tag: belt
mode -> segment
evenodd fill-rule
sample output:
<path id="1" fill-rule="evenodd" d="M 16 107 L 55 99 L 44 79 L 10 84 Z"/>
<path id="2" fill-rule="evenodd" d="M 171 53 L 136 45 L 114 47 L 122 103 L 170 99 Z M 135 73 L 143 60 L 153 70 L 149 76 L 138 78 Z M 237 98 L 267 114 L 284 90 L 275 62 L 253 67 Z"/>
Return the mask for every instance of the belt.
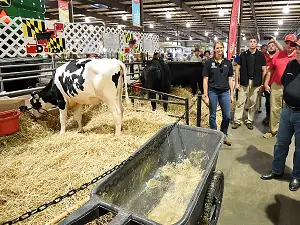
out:
<path id="1" fill-rule="evenodd" d="M 289 105 L 285 103 L 286 106 L 291 109 L 295 111 L 299 111 L 300 113 L 300 107 L 296 107 L 290 106 Z"/>

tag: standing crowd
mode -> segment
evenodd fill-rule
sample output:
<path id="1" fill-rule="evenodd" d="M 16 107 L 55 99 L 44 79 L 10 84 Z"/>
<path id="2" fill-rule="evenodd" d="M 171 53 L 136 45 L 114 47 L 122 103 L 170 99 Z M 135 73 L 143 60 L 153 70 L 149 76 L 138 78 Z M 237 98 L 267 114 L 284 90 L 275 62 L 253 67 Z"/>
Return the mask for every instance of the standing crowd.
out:
<path id="1" fill-rule="evenodd" d="M 294 34 L 288 34 L 285 38 L 285 44 L 284 48 L 276 39 L 271 39 L 268 44 L 264 45 L 258 50 L 258 44 L 256 39 L 252 38 L 249 42 L 249 49 L 241 53 L 233 63 L 224 57 L 224 46 L 222 42 L 218 41 L 214 42 L 213 57 L 205 61 L 203 72 L 203 101 L 209 107 L 210 113 L 209 123 L 211 129 L 217 129 L 216 118 L 217 107 L 219 104 L 222 112 L 222 121 L 220 129 L 226 137 L 223 143 L 230 146 L 231 142 L 228 137 L 228 129 L 230 122 L 231 103 L 234 101 L 234 89 L 236 89 L 238 96 L 235 107 L 234 119 L 232 129 L 238 129 L 243 123 L 242 119 L 246 103 L 248 106 L 247 117 L 245 121 L 245 125 L 249 130 L 253 130 L 256 111 L 260 106 L 260 100 L 263 95 L 266 100 L 266 116 L 262 123 L 269 126 L 269 131 L 262 136 L 265 138 L 272 138 L 276 135 L 277 139 L 274 149 L 274 159 L 272 165 L 272 170 L 267 172 L 260 177 L 264 180 L 267 180 L 275 178 L 279 178 L 284 174 L 285 164 L 291 142 L 292 136 L 295 135 L 295 150 L 294 154 L 292 178 L 289 185 L 289 190 L 294 191 L 300 189 L 300 42 Z M 234 64 L 235 72 L 233 69 Z"/>

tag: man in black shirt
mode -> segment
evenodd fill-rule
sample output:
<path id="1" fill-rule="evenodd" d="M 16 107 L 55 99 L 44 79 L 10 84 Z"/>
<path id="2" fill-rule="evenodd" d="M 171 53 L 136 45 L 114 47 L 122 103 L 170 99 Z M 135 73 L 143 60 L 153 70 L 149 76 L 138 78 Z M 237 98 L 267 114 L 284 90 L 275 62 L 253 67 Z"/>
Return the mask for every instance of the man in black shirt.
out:
<path id="1" fill-rule="evenodd" d="M 257 50 L 257 39 L 250 39 L 249 48 L 246 52 L 242 52 L 238 60 L 238 65 L 236 66 L 235 81 L 235 87 L 239 90 L 238 99 L 235 111 L 235 121 L 232 127 L 234 130 L 241 126 L 245 103 L 248 98 L 249 102 L 249 106 L 248 115 L 246 122 L 246 127 L 252 131 L 253 127 L 252 123 L 254 119 L 256 108 L 256 103 L 259 90 L 262 91 L 264 77 L 266 73 L 266 61 L 263 53 Z"/>
<path id="2" fill-rule="evenodd" d="M 283 93 L 283 99 L 285 103 L 284 107 L 281 113 L 280 118 L 279 127 L 277 135 L 277 141 L 274 147 L 274 159 L 272 165 L 272 170 L 262 175 L 261 179 L 267 180 L 281 177 L 284 173 L 286 157 L 287 157 L 289 150 L 289 146 L 291 142 L 292 136 L 295 135 L 295 150 L 293 162 L 292 180 L 290 181 L 289 188 L 291 191 L 295 191 L 299 189 L 300 185 L 300 39 L 297 43 L 296 54 L 296 58 L 288 63 L 281 79 L 281 82 L 284 88 Z"/>

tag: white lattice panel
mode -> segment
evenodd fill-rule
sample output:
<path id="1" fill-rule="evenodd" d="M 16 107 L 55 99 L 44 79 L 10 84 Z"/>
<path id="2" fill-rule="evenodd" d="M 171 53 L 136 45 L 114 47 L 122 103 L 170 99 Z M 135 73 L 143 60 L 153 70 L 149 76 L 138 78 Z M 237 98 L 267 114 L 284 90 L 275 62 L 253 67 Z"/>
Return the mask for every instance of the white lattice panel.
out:
<path id="1" fill-rule="evenodd" d="M 98 26 L 82 24 L 70 23 L 69 24 L 65 24 L 64 34 L 66 42 L 66 49 L 67 53 L 84 54 L 90 54 L 94 53 L 98 54 L 103 52 L 103 42 L 102 37 L 104 31 L 104 27 L 102 26 Z"/>
<path id="2" fill-rule="evenodd" d="M 25 48 L 23 31 L 21 18 L 17 17 L 16 17 L 12 19 L 9 17 L 3 16 L 5 17 L 0 18 L 0 25 L 1 23 L 0 30 L 0 58 L 7 57 L 24 57 L 26 56 L 26 52 Z"/>

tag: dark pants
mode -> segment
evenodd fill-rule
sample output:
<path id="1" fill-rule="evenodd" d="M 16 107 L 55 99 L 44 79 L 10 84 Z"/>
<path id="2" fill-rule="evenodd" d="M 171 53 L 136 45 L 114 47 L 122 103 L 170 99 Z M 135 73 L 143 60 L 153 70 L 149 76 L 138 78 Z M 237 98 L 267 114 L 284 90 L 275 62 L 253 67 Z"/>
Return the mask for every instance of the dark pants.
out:
<path id="1" fill-rule="evenodd" d="M 217 130 L 216 117 L 218 103 L 219 103 L 222 111 L 222 121 L 220 130 L 227 136 L 228 134 L 228 129 L 230 121 L 230 91 L 218 91 L 210 89 L 209 88 L 208 93 L 210 103 L 209 107 L 210 111 L 210 115 L 209 119 L 210 129 L 212 129 Z"/>
<path id="2" fill-rule="evenodd" d="M 267 115 L 270 115 L 270 93 L 266 91 L 264 91 L 264 93 L 266 100 L 265 104 L 266 112 Z"/>
<path id="3" fill-rule="evenodd" d="M 295 149 L 293 161 L 293 168 L 292 177 L 296 179 L 300 179 L 300 111 L 296 111 L 291 109 L 286 106 L 284 106 L 280 116 L 279 128 L 278 130 L 276 143 L 274 147 L 274 159 L 272 165 L 272 169 L 274 173 L 280 174 L 284 172 L 285 164 L 291 142 L 292 136 L 295 135 Z"/>

